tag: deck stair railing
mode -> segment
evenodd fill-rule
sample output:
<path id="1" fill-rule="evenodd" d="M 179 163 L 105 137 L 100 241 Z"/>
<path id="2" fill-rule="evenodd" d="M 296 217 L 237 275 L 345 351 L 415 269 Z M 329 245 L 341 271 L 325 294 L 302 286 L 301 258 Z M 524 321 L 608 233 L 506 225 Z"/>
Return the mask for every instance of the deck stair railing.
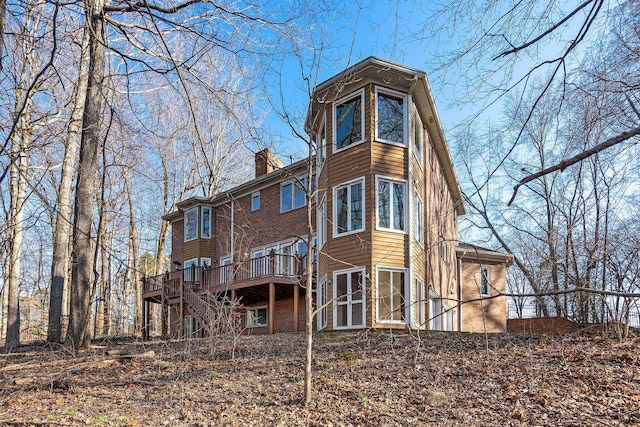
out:
<path id="1" fill-rule="evenodd" d="M 194 315 L 204 324 L 214 324 L 217 314 L 215 308 L 213 307 L 198 295 L 198 294 L 188 287 L 185 287 L 184 299 Z"/>

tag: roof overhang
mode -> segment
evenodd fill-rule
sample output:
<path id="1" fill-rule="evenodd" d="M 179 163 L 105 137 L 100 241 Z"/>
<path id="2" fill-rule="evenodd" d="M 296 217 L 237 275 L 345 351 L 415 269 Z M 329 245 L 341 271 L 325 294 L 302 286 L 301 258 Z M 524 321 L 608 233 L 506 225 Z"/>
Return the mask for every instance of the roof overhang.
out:
<path id="1" fill-rule="evenodd" d="M 513 264 L 514 260 L 514 255 L 495 251 L 473 245 L 465 244 L 460 244 L 456 246 L 456 257 L 464 261 L 467 261 L 479 263 L 485 262 L 492 263 L 503 263 L 509 266 Z"/>

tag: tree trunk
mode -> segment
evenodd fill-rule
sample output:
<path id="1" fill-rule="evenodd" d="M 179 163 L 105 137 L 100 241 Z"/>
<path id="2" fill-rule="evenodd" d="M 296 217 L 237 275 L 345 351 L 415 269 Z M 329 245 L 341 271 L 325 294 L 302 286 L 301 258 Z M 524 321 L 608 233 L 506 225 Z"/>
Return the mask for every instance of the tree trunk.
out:
<path id="1" fill-rule="evenodd" d="M 63 304 L 65 290 L 68 286 L 69 270 L 69 244 L 71 240 L 71 231 L 72 189 L 77 148 L 80 141 L 82 129 L 82 123 L 87 91 L 89 52 L 88 46 L 89 40 L 89 32 L 85 27 L 82 43 L 79 72 L 73 108 L 71 114 L 65 144 L 65 152 L 63 160 L 57 202 L 57 215 L 53 232 L 53 252 L 51 274 L 51 285 L 49 311 L 49 325 L 47 337 L 48 342 L 59 342 L 61 338 L 63 313 L 67 311 Z"/>
<path id="2" fill-rule="evenodd" d="M 88 18 L 90 34 L 90 52 L 87 94 L 84 114 L 76 190 L 72 261 L 71 303 L 69 325 L 67 336 L 70 345 L 75 349 L 88 347 L 90 332 L 89 326 L 91 299 L 94 288 L 92 225 L 95 176 L 98 168 L 97 154 L 100 141 L 100 126 L 103 103 L 102 91 L 104 76 L 105 58 L 104 31 L 105 23 L 102 17 L 103 0 L 86 0 L 85 5 L 85 13 Z"/>
<path id="3" fill-rule="evenodd" d="M 132 270 L 130 276 L 131 282 L 130 287 L 135 295 L 134 326 L 134 331 L 138 331 L 142 323 L 141 314 L 142 296 L 141 292 L 139 268 L 139 251 L 137 243 L 137 236 L 135 220 L 135 207 L 133 201 L 133 197 L 131 189 L 131 185 L 128 177 L 127 170 L 123 171 L 123 176 L 129 209 L 129 238 L 131 250 L 131 254 Z"/>
<path id="4" fill-rule="evenodd" d="M 26 110 L 20 119 L 22 123 L 12 137 L 10 172 L 10 215 L 8 233 L 9 250 L 7 256 L 7 278 L 5 291 L 8 295 L 6 318 L 6 348 L 17 348 L 20 344 L 20 332 L 19 291 L 21 264 L 21 251 L 24 233 L 24 208 L 27 184 L 26 179 L 28 164 L 26 149 L 26 142 L 29 136 L 25 127 L 27 124 L 25 118 Z"/>
<path id="5" fill-rule="evenodd" d="M 305 407 L 310 404 L 312 397 L 312 365 L 313 351 L 312 347 L 313 343 L 313 320 L 314 316 L 313 303 L 313 256 L 312 237 L 314 229 L 314 225 L 312 222 L 314 205 L 313 204 L 314 194 L 311 193 L 313 174 L 313 154 L 311 141 L 308 145 L 309 150 L 308 154 L 307 175 L 307 231 L 306 244 L 307 242 L 306 269 L 307 276 L 305 287 L 305 297 L 306 319 L 305 325 L 306 345 L 305 372 L 304 401 Z"/>
<path id="6" fill-rule="evenodd" d="M 0 70 L 1 72 L 3 68 L 2 64 L 3 50 L 4 36 L 4 32 L 6 12 L 6 0 L 0 0 Z"/>

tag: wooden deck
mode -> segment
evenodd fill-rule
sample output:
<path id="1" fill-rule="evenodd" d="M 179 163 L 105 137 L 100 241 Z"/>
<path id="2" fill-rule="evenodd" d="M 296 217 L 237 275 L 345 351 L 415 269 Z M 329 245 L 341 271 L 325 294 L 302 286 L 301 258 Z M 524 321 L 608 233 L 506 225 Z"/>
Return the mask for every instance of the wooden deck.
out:
<path id="1" fill-rule="evenodd" d="M 211 267 L 192 267 L 170 272 L 157 276 L 143 278 L 142 288 L 143 300 L 143 338 L 148 339 L 148 331 L 150 304 L 161 304 L 165 307 L 172 306 L 180 306 L 180 312 L 184 314 L 188 306 L 195 316 L 204 311 L 199 302 L 194 300 L 197 296 L 226 295 L 234 300 L 237 291 L 241 289 L 244 296 L 243 302 L 268 300 L 271 305 L 275 300 L 275 285 L 287 285 L 291 289 L 305 279 L 305 259 L 296 256 L 273 254 L 223 266 Z M 297 306 L 297 292 L 289 291 L 294 297 Z M 293 315 L 297 317 L 297 310 Z M 203 317 L 200 321 L 207 321 Z M 163 330 L 167 327 L 163 324 Z"/>

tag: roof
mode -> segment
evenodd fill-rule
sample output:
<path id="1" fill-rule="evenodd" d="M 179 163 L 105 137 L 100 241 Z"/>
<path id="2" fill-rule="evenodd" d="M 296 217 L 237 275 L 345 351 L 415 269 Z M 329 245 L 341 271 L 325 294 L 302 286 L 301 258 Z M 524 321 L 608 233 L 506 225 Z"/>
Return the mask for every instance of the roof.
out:
<path id="1" fill-rule="evenodd" d="M 462 193 L 459 186 L 446 140 L 430 86 L 425 72 L 376 57 L 370 56 L 346 69 L 316 86 L 311 97 L 311 103 L 305 123 L 305 129 L 311 135 L 319 125 L 320 118 L 319 114 L 323 106 L 371 82 L 406 91 L 412 96 L 435 149 L 435 153 L 443 169 L 445 179 L 451 191 L 458 214 L 463 215 L 465 211 L 462 199 Z"/>
<path id="2" fill-rule="evenodd" d="M 176 203 L 176 209 L 162 216 L 162 220 L 171 221 L 181 218 L 184 211 L 195 205 L 205 205 L 218 206 L 273 184 L 282 181 L 283 176 L 292 176 L 306 170 L 309 159 L 304 159 L 283 167 L 267 174 L 263 175 L 239 185 L 227 191 L 218 194 L 212 197 L 195 196 Z"/>
<path id="3" fill-rule="evenodd" d="M 478 261 L 507 263 L 507 267 L 512 264 L 514 260 L 513 254 L 510 254 L 496 251 L 469 243 L 459 242 L 455 249 L 457 257 L 463 259 L 471 261 Z"/>

